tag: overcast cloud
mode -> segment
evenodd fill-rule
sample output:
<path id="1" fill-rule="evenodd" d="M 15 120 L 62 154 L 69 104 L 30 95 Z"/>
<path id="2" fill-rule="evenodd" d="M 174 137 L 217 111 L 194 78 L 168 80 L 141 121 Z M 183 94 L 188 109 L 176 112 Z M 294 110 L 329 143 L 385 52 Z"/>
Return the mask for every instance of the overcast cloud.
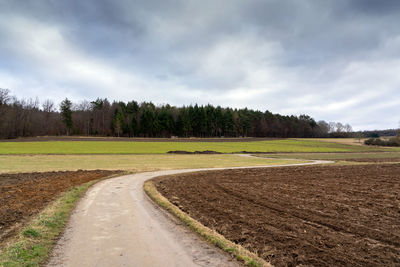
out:
<path id="1" fill-rule="evenodd" d="M 318 120 L 349 122 L 355 129 L 382 129 L 400 127 L 400 1 L 394 0 L 309 0 L 297 1 L 227 0 L 223 1 L 155 0 L 134 1 L 128 0 L 30 0 L 0 0 L 0 88 L 8 88 L 20 98 L 38 97 L 42 100 L 50 98 L 58 102 L 67 97 L 75 101 L 100 97 L 115 100 L 151 101 L 157 104 L 187 105 L 193 103 L 252 108 L 282 114 L 308 114 Z"/>

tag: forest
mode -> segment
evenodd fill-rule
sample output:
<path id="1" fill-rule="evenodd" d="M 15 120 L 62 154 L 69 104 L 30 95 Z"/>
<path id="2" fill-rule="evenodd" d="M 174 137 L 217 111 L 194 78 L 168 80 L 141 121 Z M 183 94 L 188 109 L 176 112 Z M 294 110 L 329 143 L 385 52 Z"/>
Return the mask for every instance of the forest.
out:
<path id="1" fill-rule="evenodd" d="M 10 95 L 9 89 L 0 89 L 0 138 L 5 139 L 36 136 L 53 135 L 115 136 L 120 137 L 171 137 L 175 136 L 184 137 L 277 137 L 281 138 L 294 137 L 346 137 L 352 132 L 351 126 L 347 124 L 321 121 L 317 122 L 308 115 L 292 116 L 274 114 L 269 111 L 261 111 L 244 108 L 240 109 L 209 105 L 191 105 L 178 107 L 167 104 L 157 105 L 150 102 L 139 103 L 133 100 L 128 102 L 114 101 L 98 98 L 92 101 L 84 100 L 76 104 L 65 98 L 58 106 L 50 98 L 42 102 L 37 99 L 20 99 Z"/>

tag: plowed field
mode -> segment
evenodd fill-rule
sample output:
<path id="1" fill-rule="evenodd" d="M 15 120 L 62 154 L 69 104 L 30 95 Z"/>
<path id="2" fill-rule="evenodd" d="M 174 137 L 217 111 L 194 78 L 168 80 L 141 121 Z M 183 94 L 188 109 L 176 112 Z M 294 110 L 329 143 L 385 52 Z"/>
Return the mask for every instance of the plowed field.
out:
<path id="1" fill-rule="evenodd" d="M 257 169 L 247 169 L 205 172 L 158 178 L 156 184 L 158 190 L 172 202 L 200 222 L 222 234 L 231 241 L 242 245 L 277 266 L 400 266 L 400 164 L 373 164 L 371 165 L 321 166 L 288 167 Z"/>
<path id="2" fill-rule="evenodd" d="M 12 234 L 24 220 L 37 213 L 41 210 L 52 200 L 58 195 L 72 187 L 94 180 L 109 176 L 120 171 L 98 171 L 74 171 L 37 173 L 3 174 L 0 175 L 0 241 Z"/>
<path id="3" fill-rule="evenodd" d="M 358 158 L 356 159 L 345 159 L 345 161 L 362 162 L 374 162 L 378 163 L 387 162 L 400 162 L 400 158 Z"/>

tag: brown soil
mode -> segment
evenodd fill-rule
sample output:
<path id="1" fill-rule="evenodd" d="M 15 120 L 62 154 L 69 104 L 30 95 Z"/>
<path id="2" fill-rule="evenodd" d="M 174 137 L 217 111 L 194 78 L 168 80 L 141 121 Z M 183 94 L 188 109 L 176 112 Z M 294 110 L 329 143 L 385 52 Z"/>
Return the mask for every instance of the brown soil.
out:
<path id="1" fill-rule="evenodd" d="M 203 172 L 158 178 L 155 180 L 158 190 L 172 202 L 200 222 L 222 234 L 231 241 L 242 245 L 277 266 L 400 266 L 400 164 L 375 164 L 369 165 L 285 167 L 277 168 L 228 170 L 223 171 Z"/>
<path id="2" fill-rule="evenodd" d="M 361 162 L 400 162 L 400 158 L 356 158 L 352 159 L 345 159 L 344 161 Z"/>
<path id="3" fill-rule="evenodd" d="M 223 154 L 220 152 L 212 151 L 208 150 L 202 151 L 196 151 L 192 152 L 179 150 L 174 150 L 176 151 L 169 151 L 166 153 L 173 154 Z"/>
<path id="4" fill-rule="evenodd" d="M 2 174 L 0 174 L 0 242 L 12 235 L 26 219 L 42 210 L 52 200 L 61 193 L 74 186 L 80 185 L 87 182 L 109 176 L 113 174 L 120 173 L 120 171 L 104 171 L 100 170 L 92 171 L 78 171 L 51 172 L 39 173 Z"/>

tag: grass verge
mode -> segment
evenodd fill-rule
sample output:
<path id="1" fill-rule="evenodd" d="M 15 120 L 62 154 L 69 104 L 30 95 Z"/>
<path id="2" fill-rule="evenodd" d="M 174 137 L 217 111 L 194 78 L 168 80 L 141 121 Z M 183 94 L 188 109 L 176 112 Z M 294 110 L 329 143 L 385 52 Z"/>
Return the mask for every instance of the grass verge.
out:
<path id="1" fill-rule="evenodd" d="M 72 188 L 65 192 L 31 220 L 19 233 L 15 238 L 10 240 L 0 251 L 0 266 L 4 267 L 25 266 L 39 266 L 44 263 L 56 242 L 57 238 L 63 230 L 74 208 L 79 200 L 84 194 L 90 186 L 102 180 L 117 176 L 123 175 L 122 173 L 104 178 L 95 180 L 89 182 Z"/>
<path id="2" fill-rule="evenodd" d="M 194 219 L 174 205 L 167 199 L 159 193 L 154 184 L 151 180 L 144 183 L 144 189 L 148 196 L 152 199 L 159 205 L 171 213 L 187 225 L 191 229 L 202 236 L 205 240 L 212 244 L 229 253 L 234 256 L 238 260 L 244 262 L 245 265 L 250 266 L 272 266 L 272 265 L 259 257 L 255 254 L 247 250 L 241 246 L 234 243 L 228 240 L 223 236 L 203 225 L 201 223 Z"/>

